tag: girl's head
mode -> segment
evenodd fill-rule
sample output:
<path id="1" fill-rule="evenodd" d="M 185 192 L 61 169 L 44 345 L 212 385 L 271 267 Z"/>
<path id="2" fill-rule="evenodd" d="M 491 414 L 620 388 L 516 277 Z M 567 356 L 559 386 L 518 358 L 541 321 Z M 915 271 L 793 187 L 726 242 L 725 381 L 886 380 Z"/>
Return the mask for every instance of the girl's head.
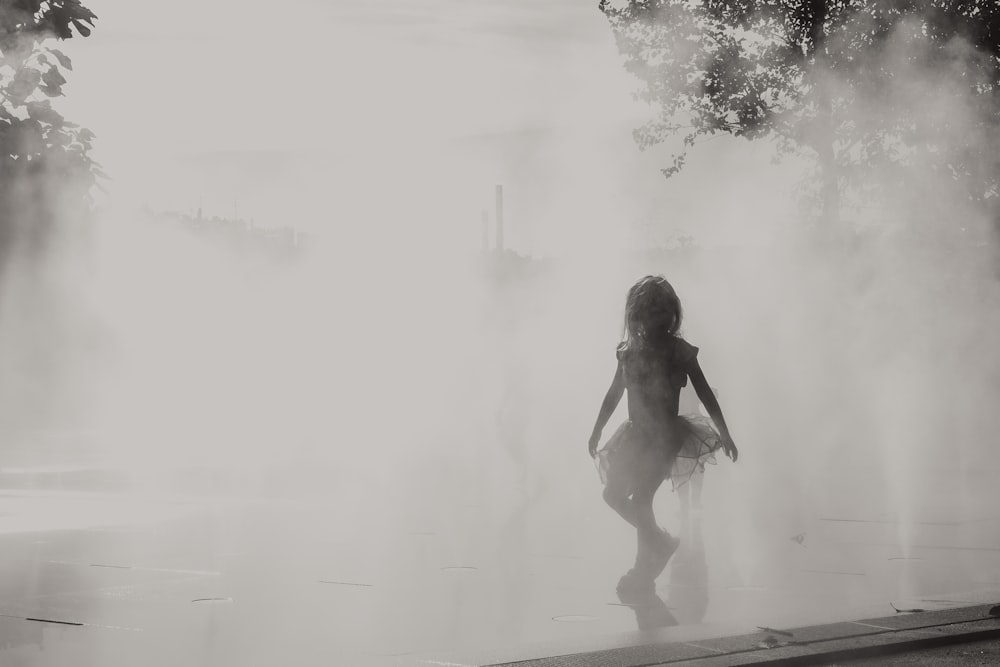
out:
<path id="1" fill-rule="evenodd" d="M 630 289 L 626 300 L 624 333 L 626 346 L 630 348 L 637 347 L 656 346 L 665 342 L 679 331 L 682 319 L 682 310 L 680 300 L 670 283 L 663 276 L 646 276 L 635 283 Z"/>

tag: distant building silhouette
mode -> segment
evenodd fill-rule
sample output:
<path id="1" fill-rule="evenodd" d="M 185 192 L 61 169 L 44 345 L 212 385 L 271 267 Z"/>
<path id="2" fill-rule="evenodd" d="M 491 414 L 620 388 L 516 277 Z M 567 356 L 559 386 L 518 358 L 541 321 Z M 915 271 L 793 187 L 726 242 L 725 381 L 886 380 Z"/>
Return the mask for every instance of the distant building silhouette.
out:
<path id="1" fill-rule="evenodd" d="M 200 206 L 195 215 L 170 210 L 157 212 L 143 210 L 149 222 L 185 230 L 198 235 L 221 242 L 234 249 L 269 255 L 277 259 L 291 259 L 305 252 L 313 241 L 310 235 L 293 227 L 287 226 L 270 228 L 257 226 L 252 218 L 248 220 L 236 217 L 226 218 L 215 216 L 206 219 Z"/>

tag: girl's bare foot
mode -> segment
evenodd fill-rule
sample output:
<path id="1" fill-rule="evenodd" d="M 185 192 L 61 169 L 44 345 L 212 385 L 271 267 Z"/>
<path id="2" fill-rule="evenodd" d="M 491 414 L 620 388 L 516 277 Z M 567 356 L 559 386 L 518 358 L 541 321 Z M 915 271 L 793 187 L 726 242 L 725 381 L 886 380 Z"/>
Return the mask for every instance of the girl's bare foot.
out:
<path id="1" fill-rule="evenodd" d="M 650 595 L 655 596 L 655 581 L 639 572 L 635 569 L 631 569 L 628 573 L 621 577 L 616 588 L 616 592 L 620 601 L 625 604 L 633 605 L 643 600 L 648 599 Z"/>

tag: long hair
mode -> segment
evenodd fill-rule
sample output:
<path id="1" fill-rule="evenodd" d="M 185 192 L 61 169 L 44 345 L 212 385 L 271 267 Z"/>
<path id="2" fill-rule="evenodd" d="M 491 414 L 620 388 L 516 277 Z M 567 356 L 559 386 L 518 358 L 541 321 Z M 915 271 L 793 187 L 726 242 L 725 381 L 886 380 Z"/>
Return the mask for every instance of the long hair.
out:
<path id="1" fill-rule="evenodd" d="M 629 290 L 626 301 L 624 322 L 623 343 L 624 348 L 632 350 L 650 347 L 660 347 L 679 332 L 682 320 L 682 309 L 680 301 L 674 289 L 663 276 L 648 275 L 636 282 Z"/>

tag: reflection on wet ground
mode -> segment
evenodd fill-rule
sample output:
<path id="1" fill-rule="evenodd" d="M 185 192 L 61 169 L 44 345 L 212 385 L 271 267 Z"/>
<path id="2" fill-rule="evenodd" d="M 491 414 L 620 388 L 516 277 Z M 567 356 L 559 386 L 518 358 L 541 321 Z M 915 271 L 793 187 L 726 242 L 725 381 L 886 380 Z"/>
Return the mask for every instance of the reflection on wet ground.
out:
<path id="1" fill-rule="evenodd" d="M 901 532 L 899 519 L 875 511 L 800 519 L 791 533 L 788 523 L 757 524 L 754 533 L 739 533 L 722 506 L 666 493 L 657 508 L 662 520 L 682 543 L 649 595 L 622 600 L 614 586 L 631 563 L 634 539 L 602 505 L 598 491 L 555 502 L 552 487 L 525 485 L 526 493 L 505 505 L 490 493 L 410 494 L 406 502 L 360 511 L 359 504 L 328 499 L 216 499 L 12 491 L 0 494 L 0 664 L 29 667 L 67 664 L 134 665 L 243 665 L 247 664 L 348 665 L 475 663 L 613 647 L 683 636 L 707 636 L 883 614 L 892 608 L 936 608 L 973 602 L 964 592 L 1000 588 L 1000 515 L 983 502 L 976 512 L 940 506 L 914 517 Z M 910 540 L 902 549 L 899 534 Z"/>

